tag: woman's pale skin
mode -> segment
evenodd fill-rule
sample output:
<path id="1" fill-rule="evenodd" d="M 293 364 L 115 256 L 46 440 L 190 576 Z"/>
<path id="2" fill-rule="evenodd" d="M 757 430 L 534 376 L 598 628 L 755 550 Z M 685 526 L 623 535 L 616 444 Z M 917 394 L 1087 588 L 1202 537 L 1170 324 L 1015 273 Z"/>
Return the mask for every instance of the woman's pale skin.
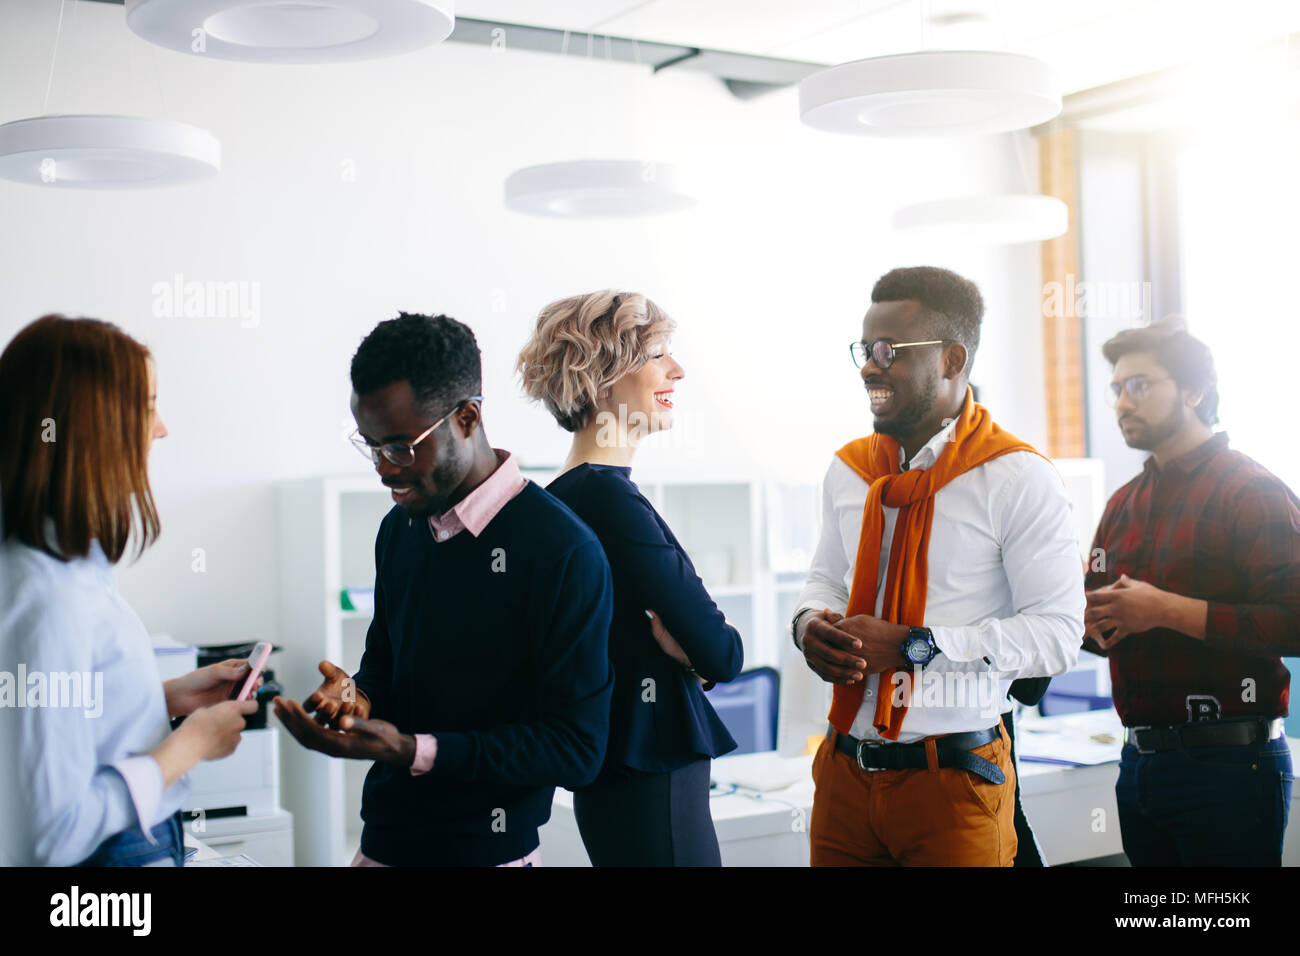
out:
<path id="1" fill-rule="evenodd" d="M 161 743 L 151 754 L 162 770 L 164 789 L 170 786 L 200 762 L 227 756 L 235 750 L 245 725 L 244 717 L 256 712 L 258 706 L 256 700 L 238 701 L 229 700 L 238 681 L 246 678 L 248 666 L 245 660 L 232 659 L 207 666 L 164 682 L 164 693 L 169 716 L 186 716 L 186 720 Z M 149 409 L 150 421 L 147 451 L 155 440 L 169 434 L 156 409 L 156 380 L 152 362 L 149 367 Z"/>
<path id="2" fill-rule="evenodd" d="M 651 433 L 672 427 L 673 395 L 677 382 L 684 378 L 684 371 L 668 351 L 666 339 L 648 344 L 646 362 L 637 370 L 625 375 L 604 391 L 597 401 L 594 415 L 586 427 L 574 435 L 570 450 L 560 472 L 562 474 L 583 463 L 619 466 L 630 466 L 639 441 Z M 620 407 L 626 410 L 620 415 Z"/>
<path id="3" fill-rule="evenodd" d="M 559 475 L 585 463 L 626 467 L 630 467 L 640 440 L 650 434 L 672 427 L 673 396 L 677 382 L 684 378 L 684 370 L 668 351 L 666 339 L 648 344 L 646 361 L 639 369 L 624 376 L 606 389 L 597 400 L 595 413 L 586 427 L 574 434 L 570 450 Z M 693 666 L 684 650 L 664 627 L 660 618 L 653 610 L 647 609 L 653 636 L 666 654 L 685 667 Z"/>

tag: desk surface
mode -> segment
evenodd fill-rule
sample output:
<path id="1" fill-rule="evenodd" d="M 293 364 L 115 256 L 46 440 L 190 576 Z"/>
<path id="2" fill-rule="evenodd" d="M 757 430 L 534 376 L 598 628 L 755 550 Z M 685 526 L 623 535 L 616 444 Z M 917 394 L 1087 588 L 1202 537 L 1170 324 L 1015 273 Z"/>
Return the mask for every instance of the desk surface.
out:
<path id="1" fill-rule="evenodd" d="M 1111 734 L 1114 758 L 1094 765 L 1074 766 L 1019 760 L 1017 766 L 1024 808 L 1049 864 L 1058 864 L 1122 854 L 1114 792 L 1123 732 L 1116 715 L 1111 711 L 1033 719 L 1023 725 L 1044 730 L 1055 728 L 1069 735 Z M 811 777 L 811 756 L 784 758 L 773 752 L 721 757 L 713 761 L 712 777 L 720 786 L 710 805 L 725 865 L 807 865 L 807 824 L 811 811 L 814 787 Z M 552 865 L 589 865 L 572 814 L 572 793 L 557 789 L 551 820 L 542 830 L 543 861 Z M 1300 865 L 1300 827 L 1288 827 L 1283 865 Z M 1293 820 L 1300 819 L 1300 787 L 1293 794 Z M 1300 750 L 1300 740 L 1290 739 L 1293 752 Z M 1018 744 L 1023 728 L 1017 723 Z"/>
<path id="2" fill-rule="evenodd" d="M 190 848 L 195 848 L 198 852 L 190 859 L 193 861 L 199 861 L 216 859 L 220 857 L 218 853 L 202 841 L 195 837 L 186 829 L 183 833 L 183 842 L 185 847 Z"/>

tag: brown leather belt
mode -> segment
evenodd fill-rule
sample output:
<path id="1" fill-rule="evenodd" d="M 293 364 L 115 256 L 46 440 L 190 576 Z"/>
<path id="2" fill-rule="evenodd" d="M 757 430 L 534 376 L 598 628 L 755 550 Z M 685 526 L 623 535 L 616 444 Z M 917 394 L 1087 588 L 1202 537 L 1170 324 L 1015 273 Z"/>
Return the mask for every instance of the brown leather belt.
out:
<path id="1" fill-rule="evenodd" d="M 909 769 L 922 769 L 928 767 L 925 740 L 908 744 L 876 743 L 837 733 L 832 726 L 827 732 L 836 734 L 835 747 L 839 751 L 853 757 L 862 771 Z M 990 761 L 969 751 L 1000 738 L 1002 728 L 1000 724 L 985 730 L 944 736 L 935 739 L 939 767 L 961 767 L 994 784 L 1005 783 L 1005 776 L 999 767 Z"/>

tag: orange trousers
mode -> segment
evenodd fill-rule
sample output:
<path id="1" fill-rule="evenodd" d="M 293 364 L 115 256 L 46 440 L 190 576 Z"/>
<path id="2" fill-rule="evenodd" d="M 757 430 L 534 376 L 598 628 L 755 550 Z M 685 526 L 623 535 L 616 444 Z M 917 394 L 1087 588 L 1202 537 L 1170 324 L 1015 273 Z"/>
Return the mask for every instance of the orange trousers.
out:
<path id="1" fill-rule="evenodd" d="M 920 769 L 862 771 L 853 757 L 835 750 L 833 729 L 822 742 L 812 763 L 815 792 L 809 830 L 812 866 L 1012 866 L 1017 847 L 1014 819 L 1015 770 L 1010 757 L 1010 742 L 1003 727 L 999 738 L 971 751 L 1001 767 L 1006 779 L 1000 786 L 959 767 L 938 767 L 934 738 L 927 740 L 928 768 Z"/>

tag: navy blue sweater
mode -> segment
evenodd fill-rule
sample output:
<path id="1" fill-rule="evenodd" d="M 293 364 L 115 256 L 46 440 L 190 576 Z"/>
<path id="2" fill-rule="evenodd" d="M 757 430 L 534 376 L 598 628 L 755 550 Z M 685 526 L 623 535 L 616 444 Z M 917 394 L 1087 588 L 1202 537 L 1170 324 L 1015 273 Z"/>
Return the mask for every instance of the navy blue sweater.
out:
<path id="1" fill-rule="evenodd" d="M 615 675 L 609 742 L 605 765 L 607 775 L 624 767 L 647 772 L 671 771 L 701 757 L 717 757 L 738 746 L 709 703 L 698 680 L 662 651 L 652 634 L 645 610 L 654 610 L 700 674 L 710 681 L 727 682 L 742 670 L 743 655 L 741 635 L 726 622 L 673 533 L 631 480 L 629 467 L 583 464 L 559 476 L 546 488 L 588 523 L 599 539 L 610 562 L 614 585 L 614 611 L 610 629 L 609 652 Z"/>
<path id="2" fill-rule="evenodd" d="M 388 865 L 494 865 L 523 857 L 538 846 L 538 827 L 549 818 L 554 786 L 581 787 L 596 778 L 606 748 L 612 676 L 606 648 L 613 601 L 609 567 L 597 538 L 568 508 L 530 481 L 475 538 L 468 530 L 437 543 L 426 519 L 412 520 L 397 506 L 382 521 L 376 543 L 375 613 L 355 683 L 372 702 L 371 716 L 394 723 L 404 734 L 431 733 L 438 744 L 431 772 L 414 778 L 408 768 L 376 761 L 364 780 L 361 852 Z"/>

